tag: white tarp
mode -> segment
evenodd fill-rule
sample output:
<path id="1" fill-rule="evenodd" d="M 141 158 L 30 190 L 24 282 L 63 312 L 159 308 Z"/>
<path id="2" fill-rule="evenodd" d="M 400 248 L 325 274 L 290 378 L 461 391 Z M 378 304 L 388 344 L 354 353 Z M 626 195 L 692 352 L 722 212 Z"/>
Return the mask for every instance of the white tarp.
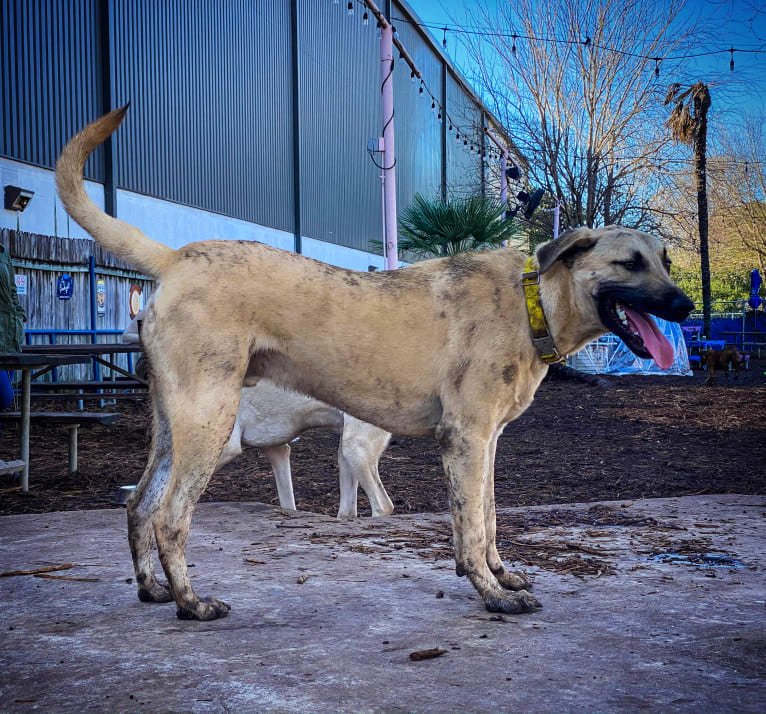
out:
<path id="1" fill-rule="evenodd" d="M 678 323 L 668 322 L 655 317 L 655 321 L 673 346 L 675 355 L 673 364 L 668 370 L 662 370 L 650 359 L 641 359 L 628 349 L 624 343 L 616 335 L 609 333 L 588 344 L 579 352 L 568 358 L 568 365 L 582 372 L 618 375 L 633 374 L 654 374 L 691 376 L 692 372 L 690 368 L 687 351 L 682 331 Z"/>

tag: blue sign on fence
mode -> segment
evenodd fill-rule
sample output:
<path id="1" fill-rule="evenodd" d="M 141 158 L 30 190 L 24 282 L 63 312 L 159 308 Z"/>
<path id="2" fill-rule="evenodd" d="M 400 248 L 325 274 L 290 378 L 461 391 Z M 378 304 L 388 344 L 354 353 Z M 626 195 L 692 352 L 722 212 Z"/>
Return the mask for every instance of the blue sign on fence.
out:
<path id="1" fill-rule="evenodd" d="M 57 278 L 57 295 L 60 300 L 68 300 L 72 298 L 73 290 L 73 279 L 68 273 L 64 273 Z"/>

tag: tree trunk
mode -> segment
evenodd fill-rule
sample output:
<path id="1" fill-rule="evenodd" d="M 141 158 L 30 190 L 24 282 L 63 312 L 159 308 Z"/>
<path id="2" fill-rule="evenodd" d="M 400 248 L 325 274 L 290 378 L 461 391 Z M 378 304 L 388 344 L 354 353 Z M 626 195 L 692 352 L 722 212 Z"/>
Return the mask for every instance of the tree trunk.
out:
<path id="1" fill-rule="evenodd" d="M 604 192 L 603 205 L 604 225 L 608 226 L 613 224 L 611 208 L 612 194 L 614 187 L 614 180 L 611 171 L 607 177 L 607 183 Z"/>
<path id="2" fill-rule="evenodd" d="M 586 204 L 586 210 L 585 223 L 588 228 L 593 228 L 595 213 L 595 204 L 596 182 L 598 166 L 597 158 L 594 157 L 591 147 L 587 149 L 586 162 L 587 191 Z"/>
<path id="3" fill-rule="evenodd" d="M 701 281 L 703 305 L 703 331 L 707 339 L 711 338 L 710 328 L 711 318 L 711 295 L 710 272 L 708 237 L 708 205 L 706 181 L 706 152 L 707 112 L 710 105 L 710 96 L 706 86 L 702 91 L 697 93 L 694 99 L 697 126 L 694 145 L 695 157 L 695 173 L 697 188 L 698 216 L 700 247 L 701 275 Z"/>

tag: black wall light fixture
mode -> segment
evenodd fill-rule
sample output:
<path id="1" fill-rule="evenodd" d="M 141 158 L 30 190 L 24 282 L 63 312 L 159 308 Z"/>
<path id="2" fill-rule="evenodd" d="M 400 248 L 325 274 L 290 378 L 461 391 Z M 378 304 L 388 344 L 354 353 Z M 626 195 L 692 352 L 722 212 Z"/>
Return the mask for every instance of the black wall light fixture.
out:
<path id="1" fill-rule="evenodd" d="M 514 209 L 506 212 L 505 217 L 507 219 L 515 218 L 519 210 L 523 209 L 522 215 L 525 220 L 529 220 L 534 212 L 539 206 L 539 205 L 546 190 L 538 187 L 531 195 L 525 191 L 520 191 L 516 197 L 519 202 Z"/>
<path id="2" fill-rule="evenodd" d="M 10 185 L 4 186 L 4 205 L 5 209 L 14 211 L 23 212 L 31 200 L 34 195 L 33 191 Z"/>

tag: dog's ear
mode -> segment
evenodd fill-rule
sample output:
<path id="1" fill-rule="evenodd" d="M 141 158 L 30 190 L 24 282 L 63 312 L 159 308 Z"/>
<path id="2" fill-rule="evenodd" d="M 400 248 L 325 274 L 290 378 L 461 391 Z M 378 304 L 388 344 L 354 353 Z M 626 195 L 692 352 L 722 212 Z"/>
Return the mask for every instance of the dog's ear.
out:
<path id="1" fill-rule="evenodd" d="M 564 234 L 559 238 L 540 245 L 535 252 L 538 264 L 538 270 L 540 274 L 545 273 L 557 260 L 563 260 L 569 263 L 578 255 L 592 248 L 598 240 L 598 234 L 587 228 L 578 228 Z"/>

